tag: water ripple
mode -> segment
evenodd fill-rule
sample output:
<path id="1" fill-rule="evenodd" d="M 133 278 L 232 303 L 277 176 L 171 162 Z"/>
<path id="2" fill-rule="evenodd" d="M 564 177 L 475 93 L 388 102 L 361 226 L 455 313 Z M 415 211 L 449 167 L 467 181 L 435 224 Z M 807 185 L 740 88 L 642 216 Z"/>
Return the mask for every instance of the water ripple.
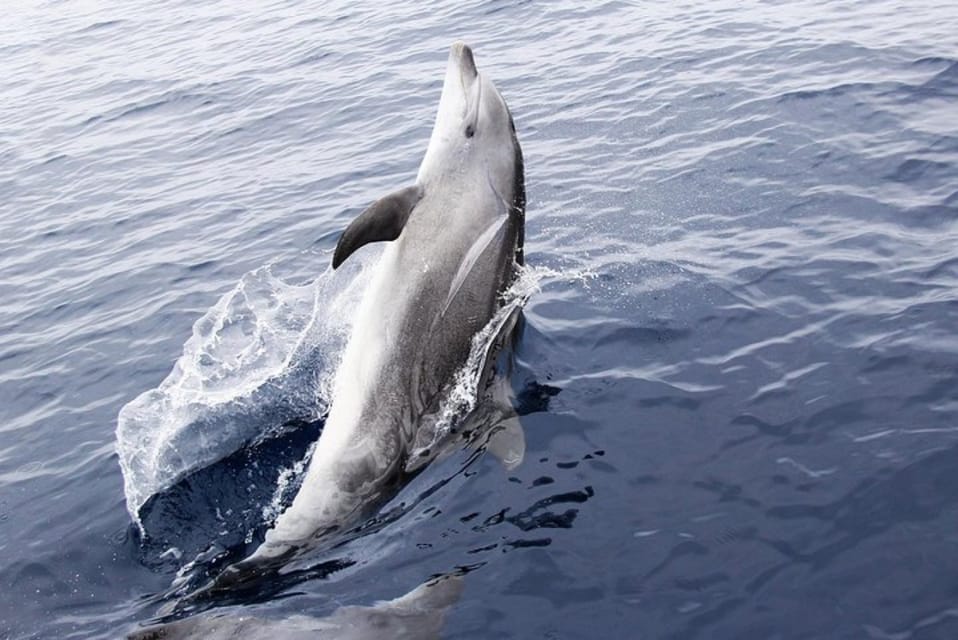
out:
<path id="1" fill-rule="evenodd" d="M 916 637 L 953 632 L 954 478 L 958 407 L 958 133 L 958 16 L 949 2 L 716 2 L 645 5 L 620 1 L 400 4 L 268 2 L 67 3 L 39 0 L 12 5 L 0 25 L 0 378 L 0 598 L 0 637 L 108 637 L 148 614 L 139 598 L 168 588 L 176 554 L 144 559 L 127 529 L 120 472 L 112 447 L 118 409 L 167 376 L 197 320 L 246 274 L 269 263 L 304 283 L 322 271 L 339 230 L 376 196 L 408 183 L 426 146 L 448 43 L 465 38 L 511 105 L 525 152 L 529 203 L 526 253 L 530 263 L 584 278 L 547 278 L 529 304 L 514 377 L 528 441 L 526 465 L 506 474 L 485 459 L 415 507 L 399 529 L 387 527 L 349 549 L 367 560 L 302 588 L 321 603 L 387 600 L 456 565 L 472 567 L 462 605 L 450 611 L 449 637 L 593 637 L 629 628 L 648 637 Z M 296 612 L 296 596 L 268 603 L 278 617 Z M 444 474 L 441 464 L 422 473 L 426 485 Z"/>

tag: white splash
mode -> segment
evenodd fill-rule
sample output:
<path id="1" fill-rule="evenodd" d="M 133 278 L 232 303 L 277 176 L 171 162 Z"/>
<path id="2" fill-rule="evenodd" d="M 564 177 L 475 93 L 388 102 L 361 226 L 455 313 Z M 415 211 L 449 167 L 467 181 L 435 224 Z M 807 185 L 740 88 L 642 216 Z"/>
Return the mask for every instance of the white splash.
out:
<path id="1" fill-rule="evenodd" d="M 123 407 L 118 416 L 116 448 L 123 474 L 128 511 L 140 527 L 139 511 L 150 497 L 166 489 L 190 473 L 218 461 L 248 443 L 270 436 L 289 419 L 314 419 L 325 413 L 332 379 L 352 323 L 351 310 L 356 308 L 379 253 L 368 252 L 335 272 L 330 269 L 311 282 L 303 285 L 290 285 L 273 275 L 269 264 L 244 275 L 237 285 L 194 324 L 193 332 L 171 372 L 157 388 L 144 393 Z"/>
<path id="2" fill-rule="evenodd" d="M 349 261 L 336 271 L 328 270 L 310 284 L 289 285 L 273 275 L 269 265 L 250 272 L 194 325 L 192 334 L 169 376 L 155 389 L 145 392 L 122 408 L 118 418 L 116 447 L 123 473 L 128 511 L 142 530 L 139 511 L 150 498 L 193 472 L 214 463 L 246 445 L 271 436 L 290 418 L 320 418 L 327 410 L 333 382 L 361 298 L 380 253 L 370 253 Z M 502 327 L 539 287 L 544 278 L 569 275 L 545 268 L 523 267 L 503 297 L 503 306 L 473 341 L 470 356 L 455 378 L 436 427 L 432 445 L 448 433 L 454 422 L 475 408 L 482 366 Z M 271 520 L 280 512 L 290 486 L 302 474 L 307 458 L 280 474 L 273 500 L 264 508 L 264 519 Z"/>
<path id="3" fill-rule="evenodd" d="M 466 362 L 456 373 L 449 392 L 441 407 L 431 439 L 427 442 L 418 442 L 414 451 L 409 456 L 411 460 L 417 460 L 423 451 L 434 449 L 435 445 L 445 437 L 456 423 L 475 408 L 479 394 L 478 386 L 483 375 L 483 368 L 501 330 L 511 318 L 514 311 L 524 306 L 530 297 L 539 290 L 542 280 L 547 277 L 561 274 L 548 268 L 523 266 L 518 269 L 515 280 L 502 296 L 502 305 L 482 330 L 473 337 L 470 352 Z"/>
<path id="4" fill-rule="evenodd" d="M 280 515 L 288 502 L 291 493 L 290 489 L 297 484 L 297 481 L 301 480 L 317 443 L 313 443 L 303 458 L 289 467 L 282 470 L 278 478 L 274 493 L 269 503 L 262 510 L 263 521 L 271 523 Z"/>

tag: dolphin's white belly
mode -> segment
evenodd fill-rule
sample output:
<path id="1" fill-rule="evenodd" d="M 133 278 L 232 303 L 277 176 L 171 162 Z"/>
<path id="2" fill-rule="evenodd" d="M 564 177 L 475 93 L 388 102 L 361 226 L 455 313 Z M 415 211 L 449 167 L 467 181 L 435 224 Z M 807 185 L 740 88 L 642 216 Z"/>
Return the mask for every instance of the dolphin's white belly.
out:
<path id="1" fill-rule="evenodd" d="M 360 496 L 343 485 L 343 470 L 359 467 L 373 459 L 375 466 L 390 466 L 392 453 L 384 450 L 376 432 L 364 428 L 363 413 L 374 399 L 376 380 L 384 361 L 389 358 L 388 349 L 395 344 L 391 339 L 397 325 L 390 303 L 399 243 L 387 245 L 377 264 L 368 289 L 356 313 L 356 319 L 336 374 L 330 411 L 300 489 L 291 505 L 279 516 L 272 529 L 267 532 L 265 542 L 253 557 L 279 555 L 290 545 L 300 543 L 331 526 L 338 524 L 357 507 Z"/>

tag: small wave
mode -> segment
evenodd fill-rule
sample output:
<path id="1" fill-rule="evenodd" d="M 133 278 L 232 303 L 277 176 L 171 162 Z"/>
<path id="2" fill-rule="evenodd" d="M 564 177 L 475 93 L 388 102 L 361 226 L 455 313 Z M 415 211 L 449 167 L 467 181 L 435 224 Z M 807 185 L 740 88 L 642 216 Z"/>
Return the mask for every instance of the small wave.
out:
<path id="1" fill-rule="evenodd" d="M 950 60 L 947 60 L 948 65 L 925 83 L 924 88 L 937 91 L 943 96 L 954 97 L 957 90 L 958 92 L 958 61 Z"/>
<path id="2" fill-rule="evenodd" d="M 886 179 L 896 182 L 907 183 L 916 182 L 927 177 L 940 177 L 946 179 L 952 170 L 950 163 L 929 160 L 920 158 L 908 158 L 897 167 Z"/>
<path id="3" fill-rule="evenodd" d="M 116 19 L 110 20 L 96 22 L 77 31 L 77 33 L 89 33 L 124 24 L 125 20 Z"/>
<path id="4" fill-rule="evenodd" d="M 931 65 L 940 66 L 942 65 L 949 66 L 957 62 L 951 58 L 940 56 L 925 56 L 912 61 L 912 66 L 918 66 Z"/>
<path id="5" fill-rule="evenodd" d="M 865 93 L 873 91 L 880 85 L 866 82 L 856 82 L 854 83 L 843 83 L 828 87 L 813 89 L 805 89 L 789 91 L 777 96 L 777 103 L 786 103 L 795 101 L 836 98 L 859 92 Z"/>

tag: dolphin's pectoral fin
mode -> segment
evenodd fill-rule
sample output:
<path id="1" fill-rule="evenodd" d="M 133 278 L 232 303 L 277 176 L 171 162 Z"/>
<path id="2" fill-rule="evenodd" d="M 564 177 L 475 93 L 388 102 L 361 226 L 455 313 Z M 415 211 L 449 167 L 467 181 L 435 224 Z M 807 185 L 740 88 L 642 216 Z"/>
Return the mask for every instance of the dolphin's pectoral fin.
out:
<path id="1" fill-rule="evenodd" d="M 332 264 L 334 270 L 359 248 L 371 242 L 392 241 L 399 237 L 412 210 L 422 197 L 422 187 L 417 184 L 392 193 L 376 201 L 360 214 L 346 229 L 340 238 L 335 249 Z"/>
<path id="2" fill-rule="evenodd" d="M 525 446 L 524 431 L 512 403 L 513 395 L 511 386 L 506 376 L 495 376 L 489 384 L 488 414 L 492 425 L 486 432 L 484 442 L 480 440 L 477 444 L 484 447 L 486 451 L 496 457 L 507 470 L 515 469 L 524 460 Z"/>
<path id="3" fill-rule="evenodd" d="M 512 470 L 522 463 L 525 451 L 525 436 L 517 414 L 513 411 L 512 415 L 506 418 L 491 430 L 486 445 L 486 451 L 496 457 L 507 470 Z"/>

